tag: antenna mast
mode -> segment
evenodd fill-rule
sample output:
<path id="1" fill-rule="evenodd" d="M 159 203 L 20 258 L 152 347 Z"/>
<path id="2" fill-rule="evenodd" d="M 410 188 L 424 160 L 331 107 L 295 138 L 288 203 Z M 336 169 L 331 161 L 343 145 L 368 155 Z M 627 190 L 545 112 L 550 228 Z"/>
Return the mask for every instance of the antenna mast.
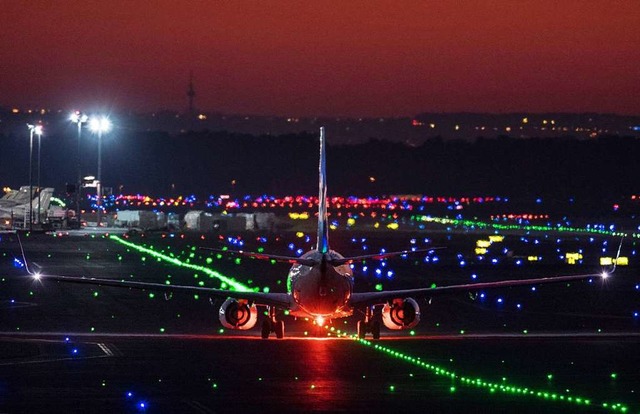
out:
<path id="1" fill-rule="evenodd" d="M 193 81 L 193 71 L 190 71 L 190 76 L 187 94 L 189 100 L 189 104 L 188 113 L 191 118 L 193 118 L 194 114 L 194 99 L 196 95 L 194 88 Z"/>

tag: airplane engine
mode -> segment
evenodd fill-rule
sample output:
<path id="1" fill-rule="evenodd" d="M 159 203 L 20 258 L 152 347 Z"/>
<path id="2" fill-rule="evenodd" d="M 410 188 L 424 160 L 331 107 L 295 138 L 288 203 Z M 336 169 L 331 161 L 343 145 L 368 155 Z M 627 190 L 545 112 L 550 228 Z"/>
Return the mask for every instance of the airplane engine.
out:
<path id="1" fill-rule="evenodd" d="M 389 303 L 385 304 L 382 311 L 382 319 L 384 324 L 388 329 L 395 330 L 409 329 L 415 327 L 420 320 L 420 309 L 418 304 L 414 299 L 410 298 L 403 299 L 399 298 Z"/>
<path id="2" fill-rule="evenodd" d="M 257 323 L 258 313 L 256 306 L 243 300 L 239 301 L 231 298 L 228 298 L 222 305 L 219 310 L 219 319 L 221 323 L 225 328 L 243 330 L 251 329 Z"/>

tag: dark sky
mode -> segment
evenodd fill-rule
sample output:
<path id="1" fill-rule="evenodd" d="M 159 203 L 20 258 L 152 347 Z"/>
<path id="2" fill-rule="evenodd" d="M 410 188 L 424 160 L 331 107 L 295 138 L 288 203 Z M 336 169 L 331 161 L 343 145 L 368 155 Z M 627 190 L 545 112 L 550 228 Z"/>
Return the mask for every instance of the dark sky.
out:
<path id="1" fill-rule="evenodd" d="M 362 116 L 412 115 L 424 111 L 510 112 L 515 111 L 603 112 L 640 115 L 640 0 L 607 0 L 381 1 L 239 1 L 3 0 L 0 5 L 0 105 L 10 106 L 90 109 L 100 107 L 149 111 L 163 108 L 185 110 L 187 105 L 186 91 L 190 69 L 194 74 L 197 108 L 209 111 L 296 116 L 335 115 Z"/>

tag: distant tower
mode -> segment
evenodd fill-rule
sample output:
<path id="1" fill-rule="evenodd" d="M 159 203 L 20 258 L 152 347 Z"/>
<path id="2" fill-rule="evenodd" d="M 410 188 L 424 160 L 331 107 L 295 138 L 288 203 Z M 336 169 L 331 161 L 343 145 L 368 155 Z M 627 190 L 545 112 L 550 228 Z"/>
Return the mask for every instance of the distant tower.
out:
<path id="1" fill-rule="evenodd" d="M 195 115 L 194 103 L 194 99 L 196 95 L 193 84 L 193 71 L 191 71 L 190 74 L 190 78 L 188 87 L 187 94 L 189 100 L 189 104 L 188 113 L 191 118 Z"/>

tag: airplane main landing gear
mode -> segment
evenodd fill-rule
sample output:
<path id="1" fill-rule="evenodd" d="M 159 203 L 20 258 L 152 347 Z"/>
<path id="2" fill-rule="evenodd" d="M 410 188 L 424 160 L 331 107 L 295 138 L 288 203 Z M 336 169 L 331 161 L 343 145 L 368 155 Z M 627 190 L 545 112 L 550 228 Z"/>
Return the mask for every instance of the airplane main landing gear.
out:
<path id="1" fill-rule="evenodd" d="M 372 311 L 371 307 L 367 307 L 365 312 L 365 316 L 363 320 L 358 321 L 357 326 L 357 334 L 359 339 L 364 339 L 369 331 L 372 335 L 372 338 L 376 340 L 380 338 L 380 321 L 373 319 Z"/>
<path id="2" fill-rule="evenodd" d="M 261 332 L 261 337 L 267 340 L 271 332 L 275 333 L 276 338 L 280 339 L 284 337 L 284 321 L 276 319 L 276 309 L 273 307 L 269 307 L 269 318 L 262 321 Z"/>
<path id="3" fill-rule="evenodd" d="M 271 326 L 271 321 L 267 319 L 262 320 L 261 333 L 261 337 L 264 339 L 268 339 L 270 332 L 272 331 Z"/>

